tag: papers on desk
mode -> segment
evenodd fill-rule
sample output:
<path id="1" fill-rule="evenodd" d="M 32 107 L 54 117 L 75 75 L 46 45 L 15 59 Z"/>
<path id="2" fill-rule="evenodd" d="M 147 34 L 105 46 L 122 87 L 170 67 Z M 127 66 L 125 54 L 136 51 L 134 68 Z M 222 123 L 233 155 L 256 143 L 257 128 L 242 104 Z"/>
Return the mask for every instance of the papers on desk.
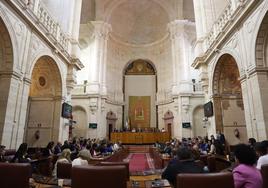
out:
<path id="1" fill-rule="evenodd" d="M 162 187 L 170 187 L 171 186 L 168 181 L 169 180 L 164 179 L 161 179 L 157 180 L 149 181 L 149 182 L 145 184 L 151 184 L 150 188 L 151 187 L 153 188 Z"/>

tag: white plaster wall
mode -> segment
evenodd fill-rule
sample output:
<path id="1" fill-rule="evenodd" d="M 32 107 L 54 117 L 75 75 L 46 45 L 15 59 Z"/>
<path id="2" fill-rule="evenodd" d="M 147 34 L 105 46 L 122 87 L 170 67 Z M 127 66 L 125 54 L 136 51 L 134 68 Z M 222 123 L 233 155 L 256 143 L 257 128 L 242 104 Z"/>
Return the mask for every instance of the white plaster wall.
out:
<path id="1" fill-rule="evenodd" d="M 155 76 L 145 75 L 131 76 L 133 75 L 128 75 L 126 76 L 125 77 L 125 114 L 126 114 L 125 118 L 128 117 L 129 109 L 129 96 L 150 96 L 151 99 L 150 104 L 151 111 L 150 118 L 150 127 L 156 127 L 156 107 L 155 103 L 156 99 L 155 100 L 156 88 L 156 83 Z"/>
<path id="2" fill-rule="evenodd" d="M 54 53 L 54 49 L 47 45 L 45 41 L 28 26 L 24 20 L 6 5 L 6 2 L 0 1 L 0 15 L 1 17 L 7 25 L 11 37 L 14 59 L 14 66 L 12 75 L 15 73 L 19 76 L 15 79 L 12 79 L 11 82 L 9 96 L 6 110 L 8 114 L 5 119 L 6 119 L 4 126 L 1 144 L 5 145 L 9 148 L 16 148 L 25 140 L 25 135 L 27 116 L 26 112 L 27 112 L 30 78 L 31 80 L 31 72 L 38 58 L 44 55 L 47 55 L 54 59 L 60 71 L 62 86 L 62 97 L 68 98 L 66 84 L 67 71 L 68 65 Z M 53 127 L 52 139 L 56 139 L 56 141 L 62 141 L 68 138 L 68 131 L 63 126 L 66 120 L 65 121 L 62 117 L 57 128 Z M 62 110 L 57 108 L 54 111 L 59 112 Z M 38 112 L 42 115 L 42 110 Z M 8 86 L 3 87 L 8 89 Z M 62 102 L 60 98 L 60 103 Z"/>
<path id="3" fill-rule="evenodd" d="M 265 122 L 267 122 L 266 114 L 262 106 L 267 102 L 260 96 L 265 93 L 267 86 L 266 77 L 262 79 L 262 73 L 254 74 L 249 72 L 256 67 L 256 40 L 260 25 L 264 16 L 268 9 L 268 1 L 264 1 L 247 15 L 245 15 L 243 20 L 236 26 L 237 30 L 233 30 L 230 36 L 223 39 L 223 44 L 219 50 L 219 52 L 214 54 L 207 63 L 208 67 L 209 88 L 206 97 L 206 101 L 210 100 L 212 95 L 213 78 L 213 74 L 218 58 L 225 53 L 231 54 L 235 59 L 238 65 L 240 76 L 243 78 L 242 83 L 242 92 L 245 111 L 246 130 L 238 128 L 241 134 L 241 139 L 239 140 L 233 137 L 233 128 L 226 129 L 227 138 L 229 138 L 231 142 L 235 143 L 242 142 L 246 142 L 247 137 L 253 137 L 259 140 L 267 139 L 267 132 Z M 209 134 L 215 134 L 215 120 L 213 116 L 212 118 L 209 118 L 209 123 L 208 130 Z M 238 118 L 243 116 L 237 114 L 238 121 L 243 121 Z"/>

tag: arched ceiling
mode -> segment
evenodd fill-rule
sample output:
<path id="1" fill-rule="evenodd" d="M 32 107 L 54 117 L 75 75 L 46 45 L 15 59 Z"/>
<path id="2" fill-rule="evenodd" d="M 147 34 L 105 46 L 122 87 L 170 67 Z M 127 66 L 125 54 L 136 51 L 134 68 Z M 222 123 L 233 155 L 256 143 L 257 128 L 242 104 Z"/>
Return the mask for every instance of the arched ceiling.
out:
<path id="1" fill-rule="evenodd" d="M 146 44 L 154 42 L 162 38 L 166 35 L 167 31 L 167 25 L 169 21 L 169 16 L 167 12 L 157 3 L 153 1 L 135 0 L 129 0 L 124 2 L 115 8 L 112 13 L 108 21 L 112 26 L 112 35 L 124 42 L 134 44 Z"/>

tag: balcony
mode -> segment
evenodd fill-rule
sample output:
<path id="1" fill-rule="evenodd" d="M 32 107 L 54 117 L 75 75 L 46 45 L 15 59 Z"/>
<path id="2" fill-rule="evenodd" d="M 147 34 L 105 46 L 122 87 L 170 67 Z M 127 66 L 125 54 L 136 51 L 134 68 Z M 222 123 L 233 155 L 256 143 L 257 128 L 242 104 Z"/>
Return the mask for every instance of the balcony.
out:
<path id="1" fill-rule="evenodd" d="M 242 21 L 244 15 L 250 10 L 258 3 L 261 1 L 249 0 L 232 0 L 226 7 L 223 11 L 222 13 L 212 26 L 211 30 L 208 33 L 204 39 L 204 47 L 203 54 L 195 58 L 194 63 L 191 65 L 195 68 L 197 68 L 205 62 L 213 53 L 213 52 L 217 50 L 219 45 L 221 45 L 227 35 L 231 33 L 236 26 L 237 25 Z"/>
<path id="2" fill-rule="evenodd" d="M 66 59 L 70 60 L 70 40 L 68 36 L 63 30 L 58 22 L 53 17 L 49 12 L 43 3 L 39 0 L 10 0 L 6 2 L 12 7 L 12 8 L 22 16 L 24 20 L 26 20 L 28 24 L 32 26 L 40 35 L 43 38 L 48 42 L 50 43 L 50 46 L 54 46 L 55 50 L 63 55 Z"/>

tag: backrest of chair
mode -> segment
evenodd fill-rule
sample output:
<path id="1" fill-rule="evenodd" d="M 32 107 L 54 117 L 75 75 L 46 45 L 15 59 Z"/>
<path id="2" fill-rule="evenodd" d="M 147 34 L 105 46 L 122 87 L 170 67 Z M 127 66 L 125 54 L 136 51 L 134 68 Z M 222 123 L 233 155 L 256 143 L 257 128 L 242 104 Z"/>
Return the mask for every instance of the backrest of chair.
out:
<path id="1" fill-rule="evenodd" d="M 262 177 L 263 181 L 263 188 L 267 188 L 268 186 L 268 164 L 266 165 L 262 165 L 261 170 Z"/>
<path id="2" fill-rule="evenodd" d="M 109 188 L 107 187 L 125 188 L 127 187 L 127 180 L 126 182 L 127 176 L 125 166 L 76 166 L 72 167 L 72 188 L 83 188 L 87 187 L 94 188 Z"/>
<path id="3" fill-rule="evenodd" d="M 215 156 L 209 156 L 207 159 L 208 166 L 209 172 L 216 172 L 216 161 Z"/>
<path id="4" fill-rule="evenodd" d="M 0 163 L 0 187 L 3 188 L 29 188 L 29 179 L 31 176 L 31 165 L 27 163 Z"/>
<path id="5" fill-rule="evenodd" d="M 176 187 L 179 188 L 195 188 L 199 187 L 210 188 L 234 188 L 234 182 L 232 173 L 228 172 L 222 172 L 221 173 L 217 173 L 197 174 L 178 174 L 177 177 L 177 183 Z"/>
<path id="6" fill-rule="evenodd" d="M 71 179 L 72 164 L 70 163 L 62 162 L 58 162 L 57 165 L 57 178 L 64 179 Z"/>
<path id="7" fill-rule="evenodd" d="M 102 166 L 116 166 L 121 165 L 126 166 L 127 180 L 129 181 L 130 176 L 129 171 L 129 162 L 106 162 L 104 161 L 100 163 L 97 165 Z"/>

